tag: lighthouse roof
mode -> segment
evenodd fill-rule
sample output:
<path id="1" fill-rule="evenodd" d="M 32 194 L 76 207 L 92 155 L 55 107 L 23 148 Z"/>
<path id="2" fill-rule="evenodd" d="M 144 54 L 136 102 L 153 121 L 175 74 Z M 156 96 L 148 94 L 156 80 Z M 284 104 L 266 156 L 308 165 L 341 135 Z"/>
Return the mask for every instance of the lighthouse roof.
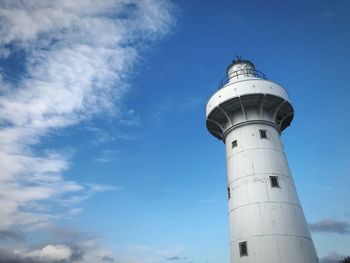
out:
<path id="1" fill-rule="evenodd" d="M 250 61 L 245 59 L 240 59 L 242 58 L 238 57 L 237 60 L 233 60 L 231 64 L 228 65 L 226 72 L 228 74 L 231 68 L 248 68 L 254 70 L 255 70 L 255 68 L 254 64 Z"/>

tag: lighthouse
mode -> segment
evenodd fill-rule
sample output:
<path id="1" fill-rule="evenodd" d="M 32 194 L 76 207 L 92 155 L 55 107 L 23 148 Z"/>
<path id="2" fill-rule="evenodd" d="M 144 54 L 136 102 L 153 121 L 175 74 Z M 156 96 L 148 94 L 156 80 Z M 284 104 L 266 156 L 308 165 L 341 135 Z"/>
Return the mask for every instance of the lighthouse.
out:
<path id="1" fill-rule="evenodd" d="M 281 138 L 282 132 L 291 124 L 294 114 L 294 110 L 287 91 L 279 85 L 271 81 L 262 73 L 256 70 L 252 62 L 238 58 L 228 66 L 226 77 L 220 84 L 219 88 L 210 98 L 206 107 L 206 125 L 209 132 L 218 139 L 224 142 L 226 149 L 227 181 L 228 210 L 229 220 L 231 263 L 316 263 L 318 260 L 288 164 Z"/>

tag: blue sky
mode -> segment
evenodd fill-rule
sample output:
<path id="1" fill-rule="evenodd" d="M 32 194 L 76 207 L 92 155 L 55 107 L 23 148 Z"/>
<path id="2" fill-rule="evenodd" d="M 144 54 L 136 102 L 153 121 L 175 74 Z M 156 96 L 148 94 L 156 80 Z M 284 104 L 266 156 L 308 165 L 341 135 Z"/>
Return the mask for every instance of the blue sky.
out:
<path id="1" fill-rule="evenodd" d="M 0 250 L 3 260 L 15 259 L 19 262 L 92 262 L 151 263 L 176 261 L 190 263 L 229 262 L 225 153 L 224 146 L 207 132 L 205 126 L 205 104 L 223 77 L 227 66 L 236 55 L 252 60 L 258 69 L 288 90 L 295 109 L 295 117 L 291 126 L 282 135 L 287 156 L 319 258 L 329 262 L 350 253 L 349 167 L 350 143 L 348 132 L 350 125 L 348 113 L 350 44 L 349 23 L 350 2 L 346 1 L 232 1 L 131 1 L 17 1 L 1 0 L 0 5 L 0 168 L 1 173 Z"/>

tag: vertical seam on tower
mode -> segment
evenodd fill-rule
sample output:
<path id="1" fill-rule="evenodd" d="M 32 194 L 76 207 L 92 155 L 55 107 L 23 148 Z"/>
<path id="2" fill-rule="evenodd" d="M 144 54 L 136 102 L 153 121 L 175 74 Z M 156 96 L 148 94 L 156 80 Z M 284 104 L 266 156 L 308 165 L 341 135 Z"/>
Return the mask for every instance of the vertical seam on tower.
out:
<path id="1" fill-rule="evenodd" d="M 264 101 L 266 97 L 266 93 L 264 93 L 262 98 L 260 102 L 259 109 L 259 115 L 261 119 L 262 117 L 263 107 Z"/>
<path id="2" fill-rule="evenodd" d="M 247 121 L 246 116 L 243 104 L 241 97 L 242 96 L 239 96 L 240 106 L 241 104 L 242 115 L 245 121 L 246 119 Z"/>

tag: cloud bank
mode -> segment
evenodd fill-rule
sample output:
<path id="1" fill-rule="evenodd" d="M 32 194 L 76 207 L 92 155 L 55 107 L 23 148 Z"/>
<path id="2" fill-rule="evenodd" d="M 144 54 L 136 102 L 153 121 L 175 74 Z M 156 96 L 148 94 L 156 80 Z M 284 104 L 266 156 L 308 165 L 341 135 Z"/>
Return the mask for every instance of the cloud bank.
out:
<path id="1" fill-rule="evenodd" d="M 112 256 L 109 256 L 111 253 L 95 247 L 95 244 L 91 244 L 83 243 L 85 244 L 71 246 L 62 244 L 56 245 L 49 244 L 37 249 L 29 250 L 18 250 L 12 251 L 9 249 L 0 249 L 0 263 L 73 263 L 94 262 L 99 263 L 112 262 L 116 262 Z"/>
<path id="2" fill-rule="evenodd" d="M 187 257 L 173 256 L 166 258 L 168 261 L 180 261 L 187 260 Z"/>
<path id="3" fill-rule="evenodd" d="M 22 240 L 22 233 L 11 231 L 15 227 L 25 229 L 37 229 L 54 220 L 58 220 L 63 216 L 52 211 L 53 202 L 68 208 L 72 214 L 80 212 L 77 205 L 97 192 L 116 189 L 108 186 L 87 184 L 68 180 L 61 174 L 70 167 L 69 155 L 53 149 L 43 149 L 39 147 L 42 140 L 59 129 L 75 125 L 96 115 L 107 112 L 116 118 L 121 116 L 122 99 L 129 88 L 126 81 L 135 64 L 141 59 L 142 51 L 159 38 L 168 33 L 174 21 L 172 4 L 166 0 L 106 0 L 102 1 L 82 0 L 2 0 L 0 4 L 0 198 L 0 239 Z M 48 244 L 41 249 L 28 252 L 1 251 L 2 258 L 8 258 L 7 262 L 31 262 L 71 262 L 74 254 L 69 246 Z M 45 254 L 58 255 L 56 259 L 48 259 Z"/>
<path id="4" fill-rule="evenodd" d="M 334 219 L 324 219 L 320 221 L 312 224 L 309 223 L 309 227 L 310 231 L 315 232 L 333 233 L 342 234 L 350 234 L 350 224 L 346 222 L 338 221 Z"/>

